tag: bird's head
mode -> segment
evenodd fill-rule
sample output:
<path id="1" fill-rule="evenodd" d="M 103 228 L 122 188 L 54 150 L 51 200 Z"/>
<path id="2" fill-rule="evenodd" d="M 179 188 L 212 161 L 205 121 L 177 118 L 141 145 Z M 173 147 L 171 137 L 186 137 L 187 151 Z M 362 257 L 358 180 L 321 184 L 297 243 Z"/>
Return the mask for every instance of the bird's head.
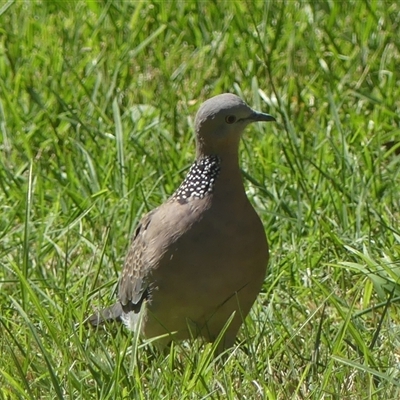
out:
<path id="1" fill-rule="evenodd" d="M 197 143 L 197 150 L 198 156 L 211 155 L 209 154 L 218 155 L 227 151 L 237 151 L 241 135 L 247 125 L 253 122 L 262 121 L 275 121 L 275 118 L 268 114 L 257 112 L 252 109 L 240 98 L 233 94 L 226 93 L 211 98 L 204 102 L 201 106 L 196 116 L 195 123 L 195 127 Z"/>

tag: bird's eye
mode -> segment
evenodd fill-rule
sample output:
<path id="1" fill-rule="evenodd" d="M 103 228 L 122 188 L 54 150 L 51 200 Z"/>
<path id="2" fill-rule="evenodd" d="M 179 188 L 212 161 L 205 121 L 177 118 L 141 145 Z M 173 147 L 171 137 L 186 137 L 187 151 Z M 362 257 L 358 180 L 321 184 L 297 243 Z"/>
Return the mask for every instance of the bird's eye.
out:
<path id="1" fill-rule="evenodd" d="M 230 116 L 226 116 L 225 119 L 226 123 L 231 124 L 235 123 L 236 121 L 236 117 L 233 115 L 228 115 Z"/>

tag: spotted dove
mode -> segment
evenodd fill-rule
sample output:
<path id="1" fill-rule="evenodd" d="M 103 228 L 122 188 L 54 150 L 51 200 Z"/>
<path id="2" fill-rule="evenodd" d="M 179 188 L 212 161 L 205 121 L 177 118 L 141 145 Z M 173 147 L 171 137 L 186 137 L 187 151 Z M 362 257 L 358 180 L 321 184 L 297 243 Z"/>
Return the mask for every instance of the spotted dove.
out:
<path id="1" fill-rule="evenodd" d="M 261 289 L 265 276 L 269 253 L 265 232 L 261 222 L 245 193 L 238 161 L 239 140 L 243 131 L 248 124 L 258 121 L 276 121 L 272 116 L 254 111 L 235 94 L 222 94 L 205 101 L 200 108 L 195 119 L 196 147 L 196 158 L 183 182 L 175 192 L 166 202 L 143 217 L 137 227 L 120 277 L 117 303 L 89 317 L 89 321 L 94 327 L 105 321 L 120 320 L 131 330 L 136 330 L 140 316 L 140 334 L 147 338 L 162 336 L 155 343 L 162 348 L 173 340 L 181 340 L 201 336 L 212 343 L 223 332 L 218 349 L 225 349 L 233 345 L 239 328 L 247 315 Z"/>

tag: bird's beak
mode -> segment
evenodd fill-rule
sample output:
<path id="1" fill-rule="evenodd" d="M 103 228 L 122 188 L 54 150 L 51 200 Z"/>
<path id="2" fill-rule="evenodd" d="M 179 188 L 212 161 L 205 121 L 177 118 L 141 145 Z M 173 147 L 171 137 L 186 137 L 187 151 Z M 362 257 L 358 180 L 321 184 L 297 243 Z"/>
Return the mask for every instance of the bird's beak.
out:
<path id="1" fill-rule="evenodd" d="M 253 112 L 248 118 L 251 122 L 256 121 L 254 122 L 261 121 L 267 121 L 265 122 L 272 121 L 276 121 L 276 119 L 272 116 L 268 114 L 254 111 Z"/>

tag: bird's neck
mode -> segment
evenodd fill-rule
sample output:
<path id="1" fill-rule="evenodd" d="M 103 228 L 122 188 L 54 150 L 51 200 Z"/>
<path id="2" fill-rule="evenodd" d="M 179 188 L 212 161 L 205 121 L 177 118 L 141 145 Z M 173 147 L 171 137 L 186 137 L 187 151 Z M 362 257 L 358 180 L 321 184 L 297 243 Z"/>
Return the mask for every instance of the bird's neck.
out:
<path id="1" fill-rule="evenodd" d="M 215 156 L 218 155 L 224 163 L 229 163 L 233 165 L 238 164 L 238 160 L 239 146 L 240 136 L 235 137 L 223 138 L 217 141 L 206 141 L 199 137 L 197 138 L 196 147 L 196 158 L 197 160 L 211 156 Z"/>
<path id="2" fill-rule="evenodd" d="M 212 192 L 216 196 L 222 195 L 227 196 L 233 196 L 237 197 L 245 193 L 242 178 L 239 162 L 238 149 L 226 149 L 225 147 L 224 151 L 218 151 L 218 155 L 210 154 L 198 154 L 196 162 L 198 163 L 201 160 L 209 158 L 217 158 L 219 169 Z"/>
<path id="3" fill-rule="evenodd" d="M 233 156 L 231 155 L 225 158 L 223 154 L 219 156 L 220 160 L 220 172 L 215 185 L 214 194 L 215 198 L 220 196 L 225 199 L 238 199 L 244 196 L 245 197 L 244 185 L 243 184 L 242 176 L 238 160 L 238 155 Z"/>
<path id="4" fill-rule="evenodd" d="M 197 153 L 196 161 L 192 165 L 186 177 L 171 198 L 181 203 L 186 203 L 192 199 L 202 199 L 211 195 L 215 198 L 226 198 L 239 199 L 245 195 L 238 159 L 238 150 L 235 153 L 229 152 L 223 151 L 219 151 L 217 156 L 215 153 Z"/>
<path id="5" fill-rule="evenodd" d="M 205 146 L 198 146 L 197 148 L 196 163 L 200 160 L 205 159 L 211 157 L 217 157 L 219 161 L 220 167 L 220 171 L 218 180 L 222 178 L 240 178 L 235 180 L 241 182 L 241 177 L 239 162 L 239 143 L 233 142 L 227 143 L 222 146 L 218 146 L 218 149 L 212 148 L 208 148 Z"/>

